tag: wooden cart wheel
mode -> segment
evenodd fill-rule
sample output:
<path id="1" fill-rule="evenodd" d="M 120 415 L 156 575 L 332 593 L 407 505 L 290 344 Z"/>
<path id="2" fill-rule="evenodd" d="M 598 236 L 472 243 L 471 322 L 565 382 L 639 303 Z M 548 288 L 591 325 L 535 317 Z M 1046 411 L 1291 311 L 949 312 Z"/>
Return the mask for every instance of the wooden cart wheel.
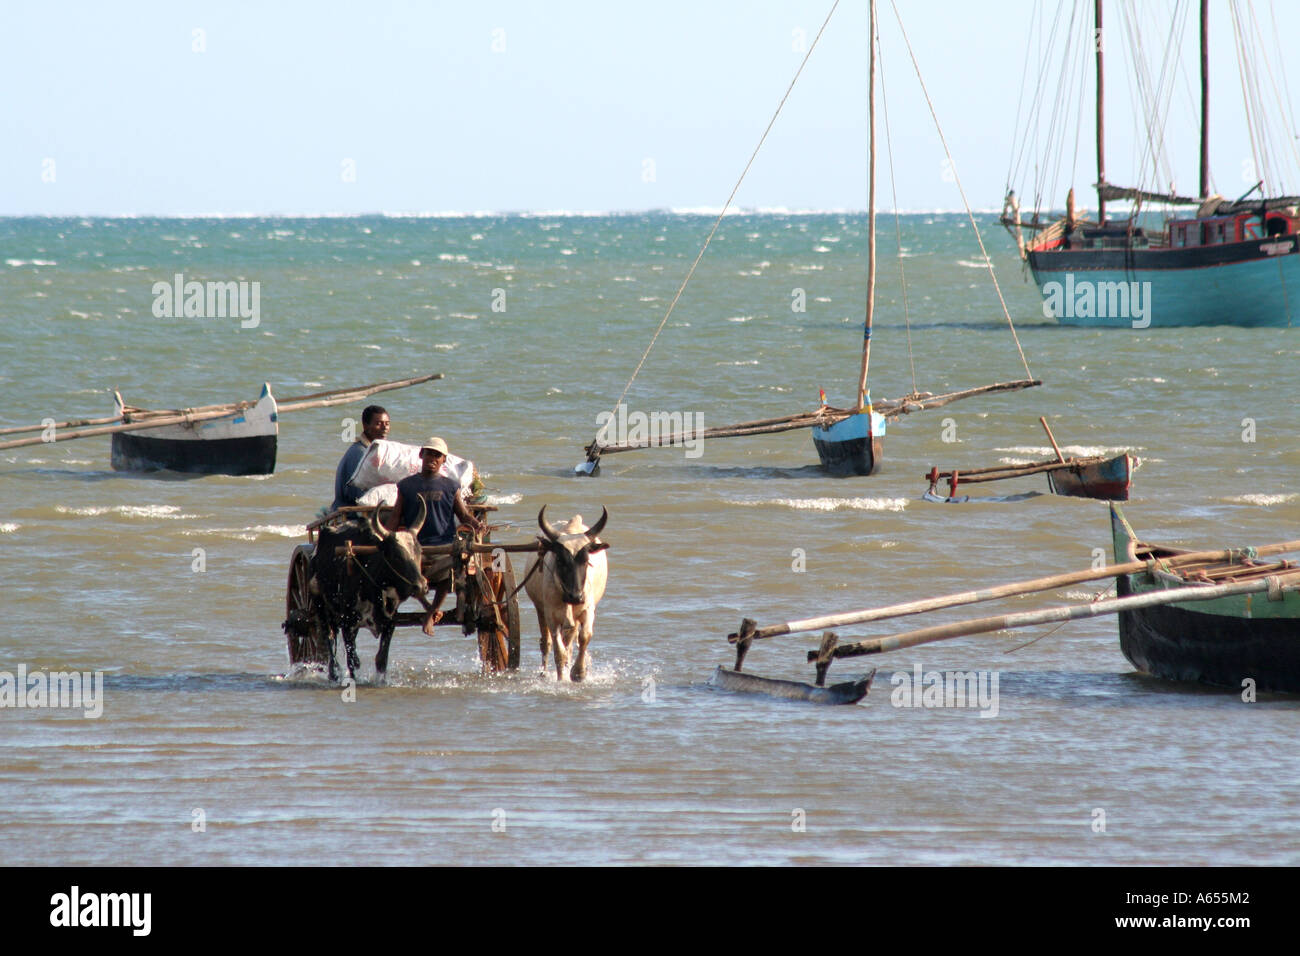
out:
<path id="1" fill-rule="evenodd" d="M 286 619 L 283 625 L 286 634 L 290 665 L 301 664 L 328 666 L 330 651 L 328 636 L 310 589 L 312 546 L 299 544 L 291 557 L 286 596 Z"/>
<path id="2" fill-rule="evenodd" d="M 517 585 L 509 556 L 506 554 L 506 564 L 502 584 L 504 595 L 511 595 L 505 609 L 505 618 L 507 629 L 508 669 L 516 670 L 520 667 L 521 643 L 520 613 L 517 594 L 513 594 Z"/>
<path id="3" fill-rule="evenodd" d="M 507 669 L 518 669 L 520 662 L 520 625 L 517 599 L 512 596 L 505 606 L 494 608 L 487 606 L 487 602 L 503 602 L 515 588 L 513 569 L 507 554 L 505 558 L 505 569 L 501 573 L 488 566 L 483 567 L 477 576 L 482 586 L 481 599 L 484 603 L 480 611 L 478 636 L 480 656 L 485 672 L 491 674 Z"/>

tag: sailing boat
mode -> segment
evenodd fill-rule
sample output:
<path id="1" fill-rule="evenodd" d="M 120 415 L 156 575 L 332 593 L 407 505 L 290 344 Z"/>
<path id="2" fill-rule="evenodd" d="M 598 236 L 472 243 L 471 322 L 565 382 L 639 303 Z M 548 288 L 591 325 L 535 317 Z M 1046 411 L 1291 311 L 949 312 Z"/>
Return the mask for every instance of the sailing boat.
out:
<path id="1" fill-rule="evenodd" d="M 1144 328 L 1219 324 L 1287 327 L 1300 315 L 1300 196 L 1265 195 L 1263 178 L 1234 202 L 1211 194 L 1209 178 L 1209 75 L 1208 0 L 1200 0 L 1200 174 L 1198 195 L 1190 197 L 1167 191 L 1115 186 L 1107 181 L 1105 167 L 1103 42 L 1095 42 L 1096 99 L 1097 218 L 1086 220 L 1075 205 L 1073 188 L 1067 196 L 1065 216 L 1055 219 L 1036 210 L 1026 223 L 1014 190 L 1009 189 L 1002 217 L 1045 300 L 1044 311 L 1063 325 Z M 1148 131 L 1162 129 L 1165 117 L 1160 98 L 1172 97 L 1174 69 L 1166 67 L 1150 97 Z M 1261 101 L 1253 70 L 1267 62 L 1262 53 L 1247 55 L 1250 61 L 1242 75 L 1248 108 Z M 1089 41 L 1103 36 L 1102 0 L 1094 0 L 1094 32 L 1085 34 Z M 1144 203 L 1165 205 L 1170 211 L 1162 223 L 1143 212 Z M 1161 158 L 1163 143 L 1155 133 L 1147 146 L 1153 169 Z M 1107 202 L 1131 202 L 1129 212 L 1107 219 Z M 1258 114 L 1252 121 L 1252 150 L 1264 123 Z M 1257 168 L 1269 169 L 1257 151 Z M 1039 183 L 1036 204 L 1042 201 L 1043 185 Z M 1063 146 L 1051 155 L 1069 155 Z M 1238 37 L 1249 40 L 1248 27 Z"/>
<path id="2" fill-rule="evenodd" d="M 596 476 L 601 456 L 640 448 L 692 444 L 703 439 L 755 435 L 811 427 L 815 446 L 822 468 L 835 477 L 872 475 L 880 466 L 887 421 L 912 412 L 937 407 L 979 394 L 1022 389 L 1042 384 L 1030 372 L 1022 350 L 1020 354 L 1028 378 L 940 394 L 914 392 L 898 400 L 882 402 L 873 407 L 867 385 L 873 322 L 876 274 L 876 154 L 875 93 L 877 58 L 876 0 L 871 0 L 869 27 L 869 201 L 866 311 L 862 355 L 855 407 L 847 409 L 827 405 L 823 394 L 820 407 L 814 411 L 720 427 L 682 431 L 613 443 L 602 442 L 603 431 L 585 449 L 587 458 L 573 469 L 578 475 Z M 612 420 L 703 255 L 744 178 L 743 172 L 658 328 L 610 415 Z M 997 281 L 968 203 L 965 209 L 996 289 Z M 815 38 L 790 84 L 792 89 L 817 44 Z M 1003 311 L 1014 337 L 1014 326 L 1003 302 Z M 771 128 L 781 109 L 779 105 L 767 129 Z M 767 135 L 765 131 L 754 153 L 755 157 Z"/>
<path id="3" fill-rule="evenodd" d="M 813 442 L 822 466 L 833 475 L 872 475 L 879 466 L 886 427 L 885 419 L 871 408 L 867 396 L 867 386 L 874 307 L 876 270 L 876 136 L 875 113 L 876 51 L 875 1 L 870 6 L 870 59 L 868 89 L 869 93 L 868 253 L 866 307 L 861 368 L 857 391 L 857 406 L 853 414 L 824 428 L 815 426 L 812 433 Z"/>

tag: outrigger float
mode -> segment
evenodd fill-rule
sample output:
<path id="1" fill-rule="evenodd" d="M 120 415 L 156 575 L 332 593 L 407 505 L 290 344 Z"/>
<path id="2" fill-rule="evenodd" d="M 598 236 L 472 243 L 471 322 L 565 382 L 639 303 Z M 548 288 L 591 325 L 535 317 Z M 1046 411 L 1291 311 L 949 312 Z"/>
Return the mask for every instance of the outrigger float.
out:
<path id="1" fill-rule="evenodd" d="M 327 391 L 275 400 L 269 383 L 264 383 L 258 399 L 180 409 L 152 410 L 126 404 L 120 393 L 114 390 L 115 408 L 113 416 L 0 428 L 0 435 L 41 431 L 40 435 L 0 441 L 0 450 L 105 435 L 112 435 L 111 464 L 115 471 L 169 470 L 195 474 L 260 475 L 274 472 L 277 449 L 279 416 L 283 413 L 355 402 L 373 394 L 412 386 L 445 377 L 441 372 L 417 377 Z"/>
<path id="2" fill-rule="evenodd" d="M 879 654 L 952 638 L 1113 614 L 1118 615 L 1121 651 L 1137 669 L 1158 677 L 1241 689 L 1247 679 L 1259 690 L 1300 693 L 1300 564 L 1293 560 L 1262 562 L 1260 558 L 1300 551 L 1300 539 L 1247 548 L 1184 551 L 1139 543 L 1117 505 L 1110 505 L 1117 563 L 1099 568 L 1059 574 L 875 608 L 819 616 L 762 627 L 749 617 L 727 639 L 737 650 L 734 669 L 718 668 L 721 686 L 784 698 L 796 697 L 788 681 L 774 681 L 741 672 L 747 654 L 757 640 L 868 623 L 1068 587 L 1114 576 L 1119 597 L 965 620 L 842 644 L 834 631 L 825 631 L 819 649 L 807 652 L 806 661 L 815 665 L 815 684 L 795 684 L 804 699 L 827 703 L 855 703 L 863 697 L 836 692 L 847 685 L 824 686 L 828 670 L 835 659 Z"/>

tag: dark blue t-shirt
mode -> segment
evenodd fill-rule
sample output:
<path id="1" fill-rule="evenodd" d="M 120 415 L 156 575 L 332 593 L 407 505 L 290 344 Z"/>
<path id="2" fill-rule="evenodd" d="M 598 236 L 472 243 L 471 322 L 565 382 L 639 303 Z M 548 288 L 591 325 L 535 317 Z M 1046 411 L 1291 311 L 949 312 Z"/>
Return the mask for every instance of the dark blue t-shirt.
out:
<path id="1" fill-rule="evenodd" d="M 456 527 L 456 518 L 454 508 L 455 496 L 460 487 L 459 483 L 450 477 L 439 474 L 427 479 L 418 474 L 409 477 L 398 483 L 397 487 L 402 503 L 401 527 L 409 527 L 418 517 L 420 497 L 424 499 L 426 507 L 426 518 L 418 536 L 421 545 L 447 544 L 453 540 Z"/>

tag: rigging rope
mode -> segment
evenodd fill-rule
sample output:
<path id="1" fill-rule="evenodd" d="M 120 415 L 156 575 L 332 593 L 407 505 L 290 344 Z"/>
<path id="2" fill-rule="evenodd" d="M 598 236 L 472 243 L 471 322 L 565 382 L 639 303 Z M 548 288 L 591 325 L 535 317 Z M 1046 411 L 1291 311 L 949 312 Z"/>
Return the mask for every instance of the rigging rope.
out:
<path id="1" fill-rule="evenodd" d="M 1258 59 L 1262 64 L 1277 103 L 1279 114 L 1286 114 L 1289 103 L 1289 90 L 1288 100 L 1285 104 L 1279 91 L 1264 41 L 1259 29 L 1259 25 L 1252 7 L 1249 12 L 1251 25 L 1253 26 L 1258 47 Z M 1285 121 L 1282 121 L 1284 128 L 1281 139 L 1290 143 L 1293 155 L 1300 165 L 1300 152 L 1293 137 L 1285 134 Z M 1280 174 L 1274 186 L 1278 194 L 1286 190 Z M 1279 172 L 1283 164 L 1278 156 L 1274 156 L 1275 167 Z M 1276 143 L 1280 137 L 1271 134 L 1265 143 Z"/>
<path id="2" fill-rule="evenodd" d="M 787 89 L 726 201 L 705 240 L 641 358 L 610 413 L 616 414 L 680 298 L 695 272 L 697 267 L 722 221 L 744 179 L 773 126 L 830 20 L 838 6 L 839 0 L 835 1 L 804 56 Z M 597 449 L 594 442 L 591 449 Z"/>
<path id="3" fill-rule="evenodd" d="M 901 33 L 939 137 L 967 214 L 1013 337 L 1015 344 L 1028 378 L 1034 379 L 1007 307 L 991 261 L 972 213 L 944 135 L 938 121 L 937 115 L 922 78 L 918 63 L 902 23 L 895 0 L 890 0 Z"/>
<path id="4" fill-rule="evenodd" d="M 1239 19 L 1237 6 L 1233 3 L 1230 7 L 1234 35 L 1238 53 L 1238 65 L 1243 97 L 1243 106 L 1247 120 L 1247 127 L 1250 139 L 1252 155 L 1258 179 L 1266 181 L 1270 178 L 1267 172 L 1265 158 L 1260 151 L 1259 132 L 1256 128 L 1256 123 L 1252 121 L 1252 80 L 1250 76 L 1250 65 L 1245 58 L 1247 53 L 1244 41 L 1242 26 Z"/>
<path id="5" fill-rule="evenodd" d="M 1293 130 L 1297 128 L 1295 117 L 1295 111 L 1291 99 L 1290 91 L 1285 68 L 1286 57 L 1284 56 L 1280 46 L 1280 38 L 1277 32 L 1275 13 L 1275 8 L 1270 4 L 1270 17 L 1274 32 L 1275 50 L 1282 75 L 1282 88 L 1286 95 L 1285 112 L 1290 118 L 1289 129 Z M 1283 137 L 1290 142 L 1298 167 L 1300 167 L 1300 151 L 1293 136 L 1288 136 Z M 1270 62 L 1270 78 L 1272 73 Z M 1281 101 L 1278 108 L 1282 107 Z"/>

